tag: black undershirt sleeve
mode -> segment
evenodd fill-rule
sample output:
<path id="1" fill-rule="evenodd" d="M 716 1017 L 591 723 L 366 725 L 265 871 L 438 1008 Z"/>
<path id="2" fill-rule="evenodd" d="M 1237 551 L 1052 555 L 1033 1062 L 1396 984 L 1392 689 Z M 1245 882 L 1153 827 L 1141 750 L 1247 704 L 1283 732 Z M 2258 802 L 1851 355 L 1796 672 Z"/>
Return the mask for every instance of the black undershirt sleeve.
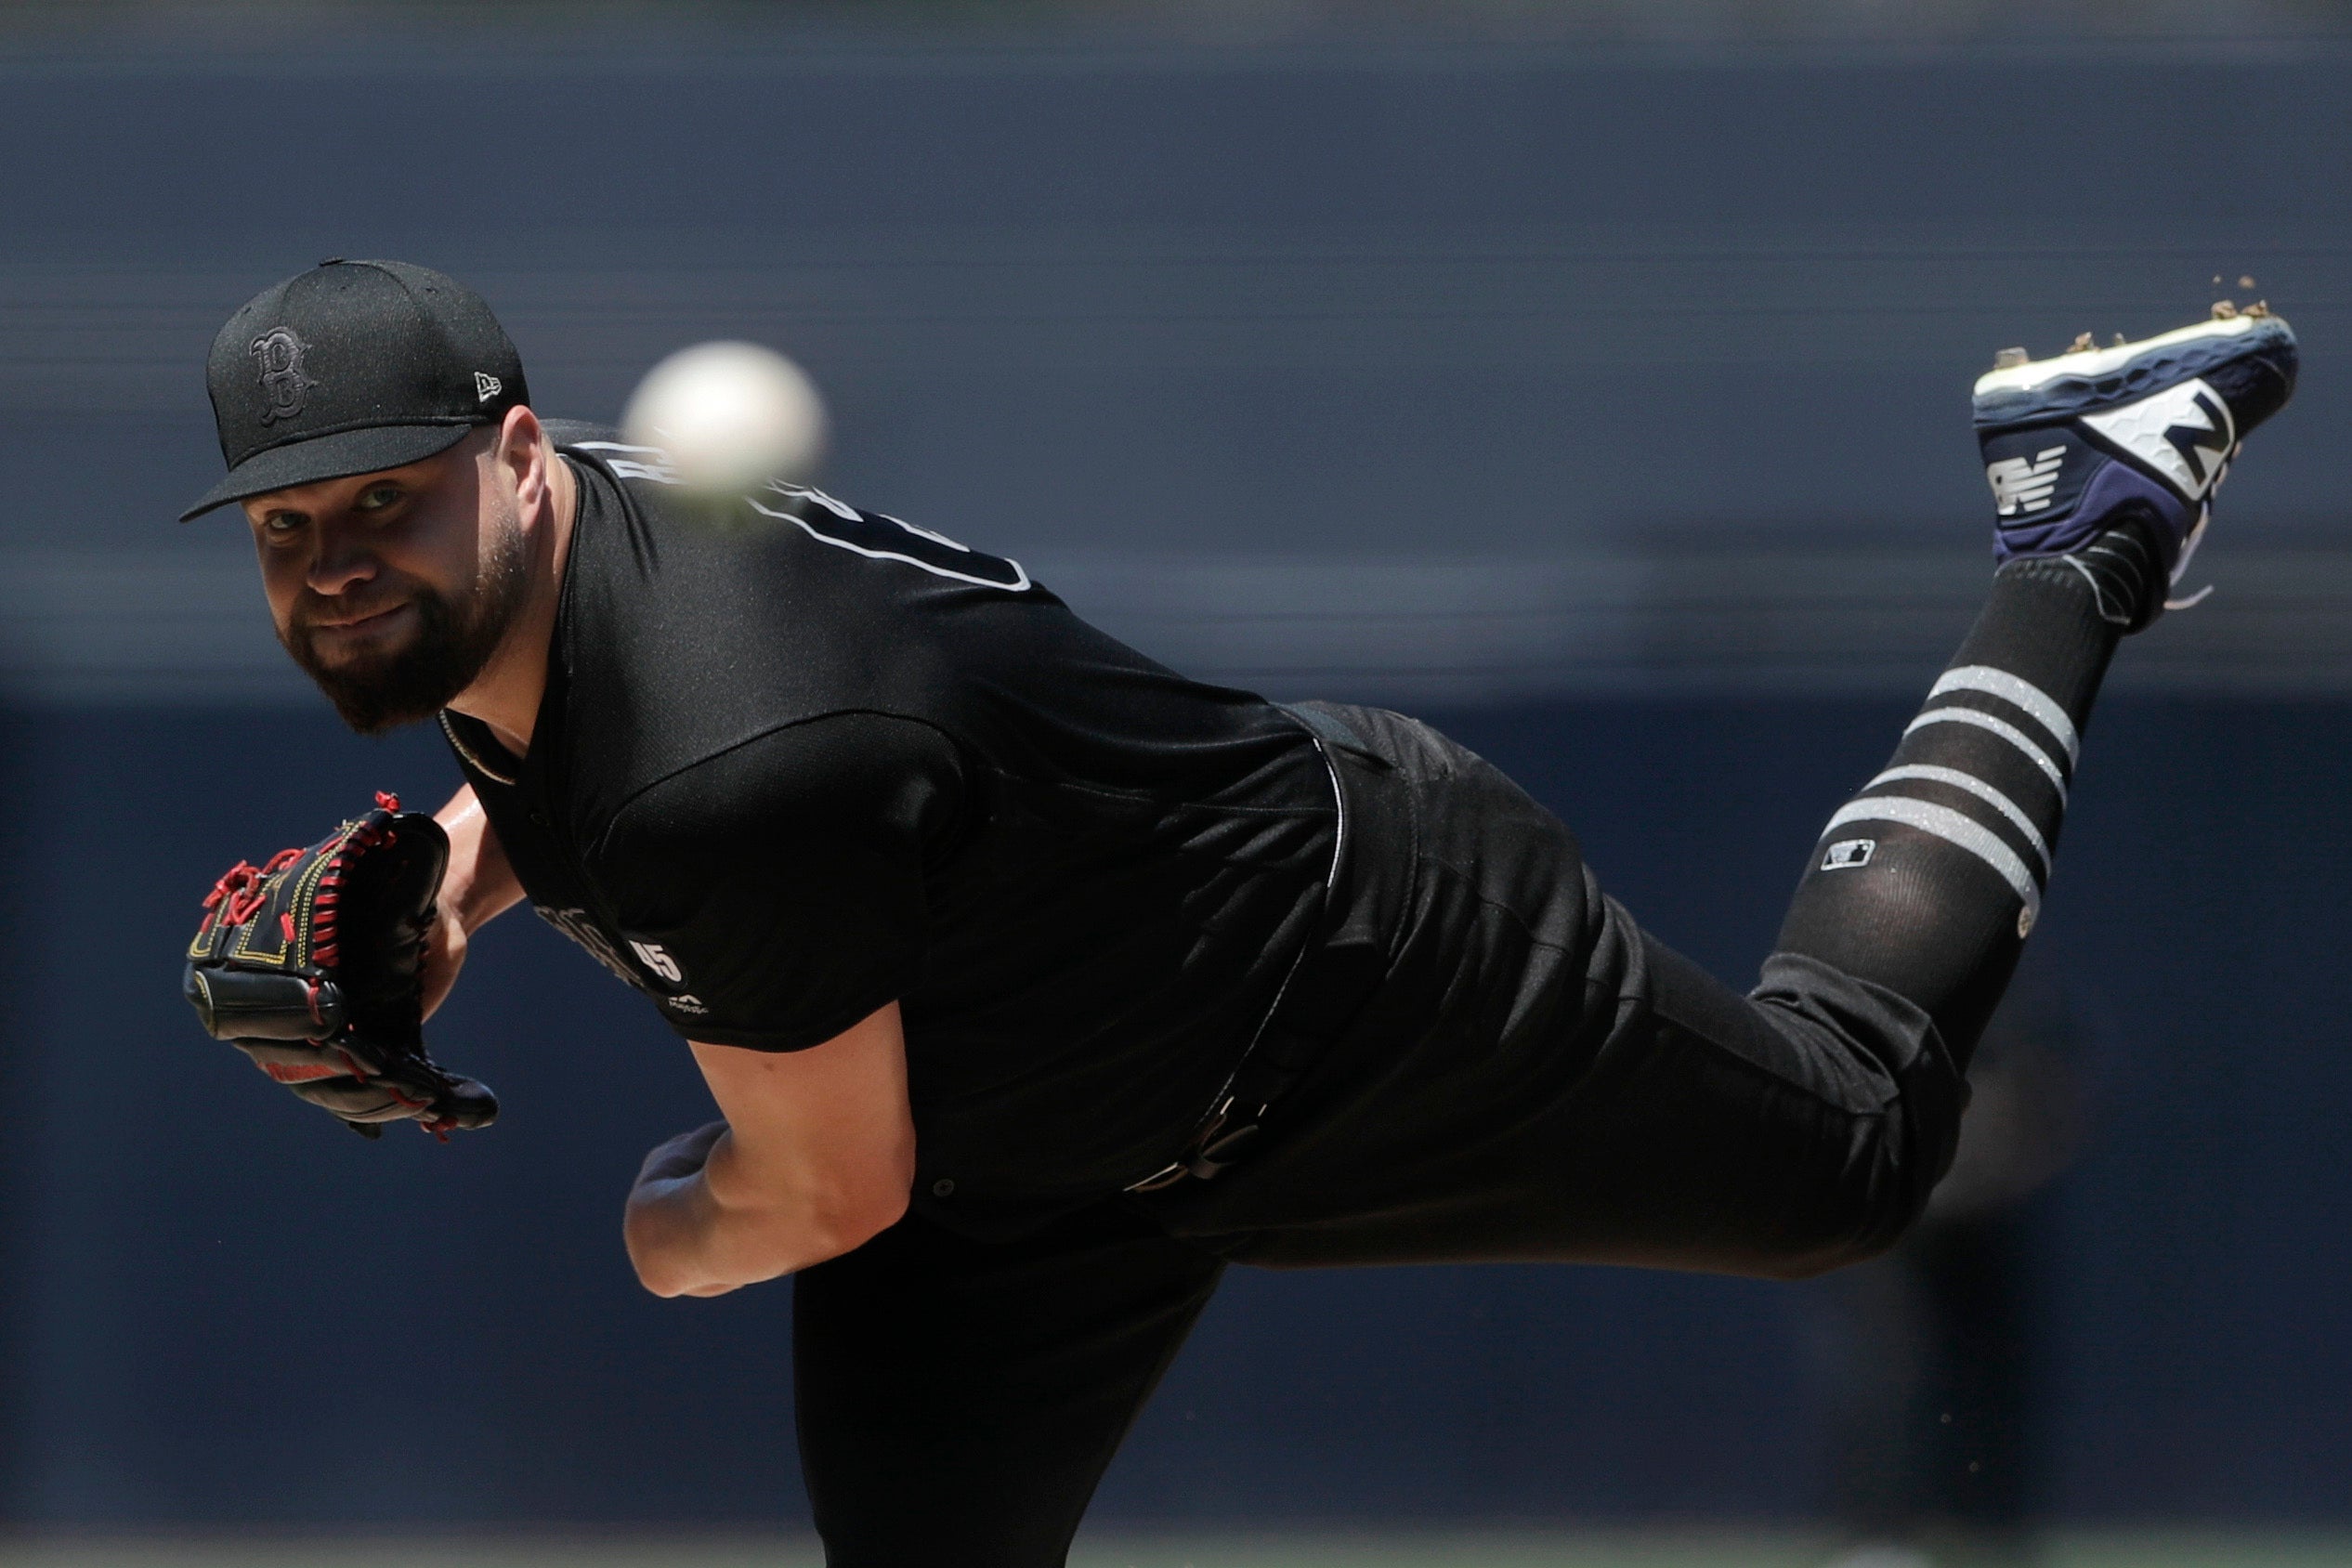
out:
<path id="1" fill-rule="evenodd" d="M 688 1039 L 776 1052 L 802 1050 L 830 1039 L 906 992 L 921 979 L 925 953 L 924 867 L 949 847 L 962 815 L 964 771 L 955 745 L 923 723 L 872 713 L 839 713 L 773 731 L 661 780 L 626 804 L 593 856 L 603 885 L 631 890 L 616 913 L 624 936 L 653 976 L 664 1017 Z"/>

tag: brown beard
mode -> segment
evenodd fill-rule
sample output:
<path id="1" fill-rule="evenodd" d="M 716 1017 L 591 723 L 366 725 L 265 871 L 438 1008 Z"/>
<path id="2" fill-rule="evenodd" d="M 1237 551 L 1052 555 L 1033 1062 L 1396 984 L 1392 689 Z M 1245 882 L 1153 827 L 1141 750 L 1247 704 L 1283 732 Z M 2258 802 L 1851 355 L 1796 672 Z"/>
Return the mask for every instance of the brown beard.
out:
<path id="1" fill-rule="evenodd" d="M 416 611 L 418 631 L 408 646 L 397 652 L 328 666 L 319 660 L 310 626 L 299 625 L 279 631 L 281 644 L 314 681 L 352 730 L 367 736 L 431 718 L 476 680 L 519 612 L 526 582 L 523 542 L 518 532 L 502 530 L 500 542 L 477 582 L 459 598 L 418 583 L 408 602 Z"/>

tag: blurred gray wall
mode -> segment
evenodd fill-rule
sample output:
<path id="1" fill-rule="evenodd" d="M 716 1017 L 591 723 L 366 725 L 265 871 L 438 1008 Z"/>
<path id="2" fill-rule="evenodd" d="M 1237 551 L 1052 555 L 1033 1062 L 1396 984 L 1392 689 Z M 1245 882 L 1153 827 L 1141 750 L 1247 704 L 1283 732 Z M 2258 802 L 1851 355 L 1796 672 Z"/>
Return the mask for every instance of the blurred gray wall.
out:
<path id="1" fill-rule="evenodd" d="M 301 698 L 238 592 L 242 552 L 220 526 L 181 533 L 165 521 L 211 470 L 198 369 L 213 327 L 255 288 L 325 255 L 398 255 L 457 271 L 485 290 L 513 328 L 545 408 L 608 417 L 652 359 L 699 336 L 753 335 L 804 359 L 837 403 L 843 441 L 832 481 L 862 501 L 1024 555 L 1079 606 L 1185 666 L 1292 690 L 1348 686 L 1415 699 L 1685 689 L 1906 689 L 1950 645 L 1980 580 L 1982 493 L 1962 399 L 1996 347 L 2177 325 L 2248 274 L 2304 333 L 2312 373 L 2294 419 L 2231 480 L 2212 604 L 2123 664 L 2125 684 L 2227 690 L 2339 691 L 2352 684 L 2352 585 L 2328 430 L 2352 403 L 2333 375 L 2347 309 L 2347 47 L 2329 41 L 1914 47 L 1312 43 L 1263 48 L 877 39 L 573 31 L 554 12 L 514 33 L 456 27 L 282 50 L 32 46 L 0 61 L 11 156 L 0 177 L 0 449 L 16 481 L 0 594 L 21 687 L 58 699 L 218 693 L 229 676 L 256 701 Z"/>
<path id="2" fill-rule="evenodd" d="M 11 32 L 0 52 L 0 613 L 14 914 L 31 974 L 0 1033 L 18 1117 L 0 1207 L 11 1228 L 0 1505 L 41 1522 L 793 1518 L 784 1293 L 654 1303 L 626 1279 L 613 1210 L 641 1149 L 706 1113 L 682 1054 L 545 933 L 493 927 L 440 1039 L 509 1094 L 508 1124 L 448 1149 L 333 1137 L 189 1027 L 175 991 L 193 898 L 225 863 L 307 836 L 378 785 L 430 798 L 454 778 L 426 737 L 366 745 L 340 733 L 275 650 L 235 525 L 167 520 L 217 472 L 200 369 L 214 327 L 250 293 L 325 255 L 398 255 L 464 275 L 502 310 L 548 412 L 608 417 L 655 357 L 700 336 L 755 336 L 804 360 L 840 416 L 833 489 L 1026 562 L 1080 608 L 1173 663 L 1268 688 L 1415 704 L 1503 761 L 1579 827 L 1608 882 L 1670 939 L 1734 978 L 1754 965 L 1820 817 L 1876 763 L 1982 591 L 1987 507 L 1964 398 L 1996 347 L 2178 325 L 2248 273 L 2305 338 L 2306 388 L 2230 481 L 2199 572 L 2220 590 L 2121 658 L 2042 946 L 2113 1020 L 2099 1143 L 2048 1211 L 2047 1497 L 2069 1516 L 2343 1517 L 2352 1444 L 2345 1163 L 2343 768 L 2352 758 L 2352 550 L 2340 493 L 2352 275 L 2352 48 L 2326 35 L 1601 38 L 1392 26 L 1188 42 L 1036 14 L 1016 33 L 914 17 L 780 27 L 744 11 L 585 21 L 546 7 L 501 23 L 266 9 Z M 1110 1481 L 1104 1509 L 1130 1517 L 1789 1515 L 1809 1506 L 1807 1310 L 1779 1287 L 1580 1270 L 1452 1270 L 1235 1280 Z"/>

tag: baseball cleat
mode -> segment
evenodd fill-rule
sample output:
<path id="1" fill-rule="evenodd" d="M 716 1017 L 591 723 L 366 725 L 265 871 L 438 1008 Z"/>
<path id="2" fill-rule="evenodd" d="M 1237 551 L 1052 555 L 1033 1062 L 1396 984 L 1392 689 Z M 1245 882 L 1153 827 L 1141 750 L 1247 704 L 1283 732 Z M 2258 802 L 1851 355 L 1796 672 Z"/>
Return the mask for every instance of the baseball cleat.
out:
<path id="1" fill-rule="evenodd" d="M 1996 507 L 1995 558 L 2074 555 L 2125 519 L 2143 520 L 2168 579 L 2176 581 L 2203 531 L 2213 496 L 2246 434 L 2286 404 L 2295 383 L 2298 349 L 2287 323 L 2259 304 L 2241 312 L 2225 303 L 2206 321 L 2143 340 L 2097 348 L 2086 333 L 2060 356 L 2030 361 L 2019 349 L 2006 350 L 1974 386 L 1974 420 Z"/>

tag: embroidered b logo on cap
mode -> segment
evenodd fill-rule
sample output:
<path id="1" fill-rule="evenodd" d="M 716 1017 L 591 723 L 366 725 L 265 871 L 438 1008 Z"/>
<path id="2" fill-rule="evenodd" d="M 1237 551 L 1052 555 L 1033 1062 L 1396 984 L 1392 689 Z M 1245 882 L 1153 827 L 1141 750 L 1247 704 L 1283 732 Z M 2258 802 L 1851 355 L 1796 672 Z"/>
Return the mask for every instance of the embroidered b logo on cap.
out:
<path id="1" fill-rule="evenodd" d="M 255 339 L 248 348 L 257 366 L 260 382 L 269 404 L 261 416 L 264 425 L 298 416 L 303 410 L 308 391 L 319 385 L 303 372 L 306 346 L 291 329 L 281 326 Z"/>

